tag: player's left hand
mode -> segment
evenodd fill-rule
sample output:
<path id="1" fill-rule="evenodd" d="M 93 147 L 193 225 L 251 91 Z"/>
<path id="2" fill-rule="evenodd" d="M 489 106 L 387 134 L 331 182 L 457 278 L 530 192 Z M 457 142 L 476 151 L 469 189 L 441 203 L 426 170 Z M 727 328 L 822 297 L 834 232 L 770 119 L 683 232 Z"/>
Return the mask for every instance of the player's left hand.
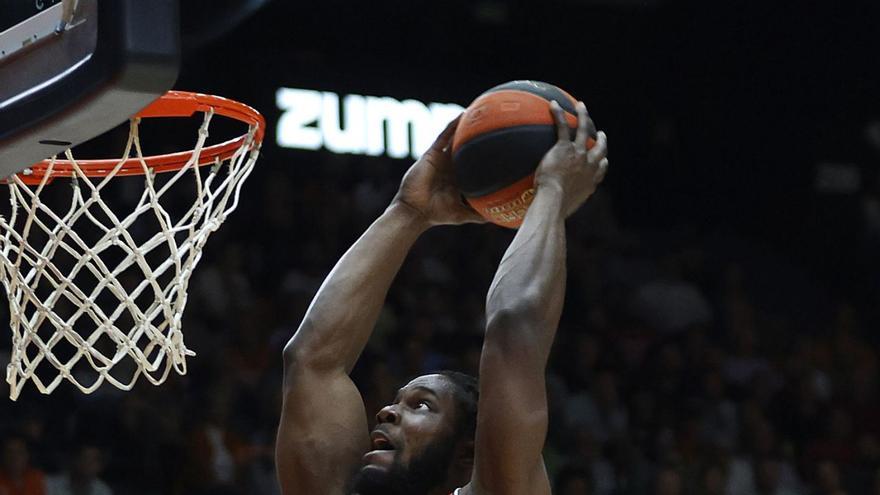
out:
<path id="1" fill-rule="evenodd" d="M 591 148 L 587 148 L 588 129 L 595 128 L 582 101 L 577 103 L 578 127 L 574 141 L 570 136 L 570 130 L 561 107 L 555 100 L 550 105 L 557 131 L 557 142 L 545 155 L 539 165 L 535 175 L 535 183 L 537 188 L 553 183 L 563 191 L 562 207 L 566 217 L 578 209 L 595 191 L 604 178 L 608 169 L 607 148 L 607 137 L 603 131 L 598 131 L 596 142 Z"/>
<path id="2" fill-rule="evenodd" d="M 483 223 L 487 221 L 466 203 L 455 183 L 455 175 L 452 161 L 451 142 L 461 116 L 449 124 L 432 145 L 410 168 L 405 175 L 393 202 L 403 204 L 415 210 L 429 226 L 471 223 Z"/>

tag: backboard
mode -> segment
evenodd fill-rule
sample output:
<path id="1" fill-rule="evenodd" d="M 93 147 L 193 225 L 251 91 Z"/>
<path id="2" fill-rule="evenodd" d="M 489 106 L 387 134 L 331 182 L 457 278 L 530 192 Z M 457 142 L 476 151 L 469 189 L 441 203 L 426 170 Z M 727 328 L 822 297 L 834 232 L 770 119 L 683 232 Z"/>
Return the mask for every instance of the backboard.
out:
<path id="1" fill-rule="evenodd" d="M 172 87 L 177 77 L 180 54 L 178 0 L 7 0 L 0 13 L 0 178 L 7 177 L 37 162 L 103 133 L 124 122 Z"/>

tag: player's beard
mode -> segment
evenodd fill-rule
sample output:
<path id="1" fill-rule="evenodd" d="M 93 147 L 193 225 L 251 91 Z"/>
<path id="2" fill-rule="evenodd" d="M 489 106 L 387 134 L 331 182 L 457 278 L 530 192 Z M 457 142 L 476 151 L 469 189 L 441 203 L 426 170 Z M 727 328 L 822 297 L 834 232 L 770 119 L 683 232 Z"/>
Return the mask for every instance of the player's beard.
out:
<path id="1" fill-rule="evenodd" d="M 438 487 L 445 481 L 452 463 L 455 449 L 455 438 L 451 434 L 447 437 L 440 439 L 431 445 L 420 455 L 412 459 L 408 466 L 403 466 L 396 454 L 391 468 L 386 471 L 382 471 L 374 469 L 363 469 L 358 472 L 353 481 L 350 493 L 354 495 L 426 495 L 429 491 Z"/>

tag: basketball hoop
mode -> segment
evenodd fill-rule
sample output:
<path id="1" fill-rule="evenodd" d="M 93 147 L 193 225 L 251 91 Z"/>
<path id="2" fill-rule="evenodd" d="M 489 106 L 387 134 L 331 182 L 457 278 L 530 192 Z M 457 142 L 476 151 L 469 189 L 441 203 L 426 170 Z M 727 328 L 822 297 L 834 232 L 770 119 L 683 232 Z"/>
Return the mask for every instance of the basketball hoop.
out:
<path id="1" fill-rule="evenodd" d="M 122 159 L 98 160 L 76 160 L 69 149 L 63 161 L 52 157 L 4 180 L 10 191 L 10 216 L 0 216 L 0 277 L 8 295 L 13 346 L 6 379 L 10 386 L 10 398 L 15 400 L 29 379 L 43 394 L 50 394 L 65 379 L 85 393 L 91 393 L 106 381 L 123 390 L 130 390 L 141 374 L 156 386 L 166 380 L 172 368 L 181 375 L 186 373 L 186 356 L 195 355 L 184 345 L 180 322 L 187 300 L 187 285 L 207 239 L 237 206 L 242 185 L 252 171 L 266 130 L 263 117 L 249 106 L 220 97 L 171 90 L 132 118 L 126 147 Z M 141 119 L 157 117 L 191 117 L 200 112 L 203 116 L 194 150 L 144 157 L 138 132 Z M 248 124 L 248 131 L 237 138 L 207 147 L 208 129 L 215 114 Z M 71 187 L 62 191 L 52 182 L 65 178 Z M 196 197 L 190 206 L 181 206 L 183 193 Z M 50 202 L 64 192 L 61 207 Z M 123 196 L 113 187 L 125 187 Z M 116 204 L 128 202 L 125 209 Z"/>

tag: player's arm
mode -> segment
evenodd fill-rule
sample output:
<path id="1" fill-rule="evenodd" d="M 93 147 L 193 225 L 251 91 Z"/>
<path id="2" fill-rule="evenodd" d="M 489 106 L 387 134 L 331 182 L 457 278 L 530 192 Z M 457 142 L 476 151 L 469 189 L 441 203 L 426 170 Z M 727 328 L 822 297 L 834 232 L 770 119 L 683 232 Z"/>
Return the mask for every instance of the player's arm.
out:
<path id="1" fill-rule="evenodd" d="M 366 414 L 361 396 L 348 375 L 366 345 L 384 302 L 388 290 L 406 255 L 419 235 L 431 225 L 461 223 L 478 220 L 477 214 L 462 205 L 460 195 L 450 181 L 453 175 L 447 146 L 454 132 L 456 121 L 450 124 L 428 152 L 409 169 L 394 201 L 343 256 L 325 280 L 311 304 L 299 328 L 284 349 L 284 384 L 282 413 L 276 449 L 276 459 L 283 494 L 341 494 L 369 445 Z"/>
<path id="2" fill-rule="evenodd" d="M 578 105 L 579 129 L 573 143 L 561 109 L 555 102 L 552 106 L 558 129 L 558 141 L 543 159 L 536 173 L 536 194 L 519 230 L 503 257 L 487 296 L 487 325 L 480 366 L 480 393 L 473 476 L 469 492 L 473 494 L 537 495 L 550 494 L 550 486 L 541 456 L 549 421 L 545 385 L 545 369 L 563 306 L 566 278 L 566 253 L 565 218 L 588 198 L 602 179 L 607 168 L 605 134 L 600 132 L 595 146 L 589 152 L 585 147 L 589 119 L 582 104 Z"/>

